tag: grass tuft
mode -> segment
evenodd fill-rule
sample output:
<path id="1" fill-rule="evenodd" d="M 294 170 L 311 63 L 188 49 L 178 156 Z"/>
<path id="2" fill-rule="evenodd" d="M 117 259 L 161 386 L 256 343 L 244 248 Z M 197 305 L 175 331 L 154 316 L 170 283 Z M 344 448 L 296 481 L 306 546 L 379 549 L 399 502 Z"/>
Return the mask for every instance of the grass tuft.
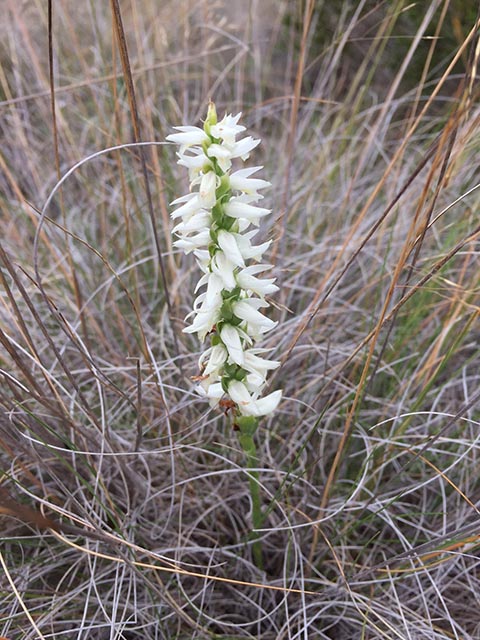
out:
<path id="1" fill-rule="evenodd" d="M 193 2 L 86 3 L 81 12 L 68 0 L 61 3 L 7 3 L 0 41 L 0 506 L 0 635 L 5 638 L 74 640 L 213 639 L 473 639 L 480 634 L 480 618 L 471 595 L 479 592 L 479 269 L 478 17 L 476 3 L 432 1 L 425 10 L 401 0 L 390 3 L 289 1 Z M 192 389 L 201 345 L 181 331 L 192 303 L 196 276 L 193 260 L 172 248 L 168 202 L 187 191 L 186 178 L 165 138 L 175 124 L 198 124 L 211 97 L 220 113 L 243 111 L 242 122 L 263 141 L 254 158 L 272 184 L 264 204 L 275 212 L 260 234 L 274 237 L 270 258 L 281 290 L 273 301 L 278 328 L 264 341 L 282 365 L 271 377 L 271 387 L 285 389 L 279 411 L 261 423 L 256 439 L 259 489 L 265 518 L 259 530 L 265 570 L 256 568 L 250 527 L 252 506 L 242 452 L 227 418 L 208 410 Z"/>

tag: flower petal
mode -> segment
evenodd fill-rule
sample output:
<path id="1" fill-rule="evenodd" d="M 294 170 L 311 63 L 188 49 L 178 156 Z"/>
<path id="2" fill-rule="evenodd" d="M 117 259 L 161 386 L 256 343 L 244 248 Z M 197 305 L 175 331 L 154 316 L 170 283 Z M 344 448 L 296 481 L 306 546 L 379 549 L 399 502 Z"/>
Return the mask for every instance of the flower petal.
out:
<path id="1" fill-rule="evenodd" d="M 225 207 L 225 211 L 228 216 L 236 218 L 245 218 L 258 226 L 258 219 L 269 214 L 272 210 L 253 206 L 237 199 L 239 198 L 232 198 Z"/>
<path id="2" fill-rule="evenodd" d="M 216 197 L 217 177 L 214 171 L 210 171 L 202 176 L 200 185 L 199 194 L 199 199 L 201 206 L 207 209 L 211 209 L 215 205 L 216 201 Z"/>
<path id="3" fill-rule="evenodd" d="M 261 358 L 254 353 L 256 350 L 253 349 L 244 351 L 244 363 L 243 365 L 244 369 L 253 373 L 257 372 L 264 376 L 265 376 L 267 370 L 273 370 L 280 366 L 280 361 L 274 361 Z"/>
<path id="4" fill-rule="evenodd" d="M 222 280 L 226 290 L 230 291 L 237 285 L 234 272 L 236 268 L 235 263 L 230 260 L 223 251 L 217 251 L 211 260 L 210 265 L 213 273 L 217 274 Z"/>
<path id="5" fill-rule="evenodd" d="M 268 318 L 255 309 L 246 301 L 238 301 L 233 304 L 232 308 L 235 315 L 239 318 L 246 321 L 249 325 L 253 325 L 255 329 L 261 333 L 264 333 L 274 328 L 277 324 L 277 323 Z"/>
<path id="6" fill-rule="evenodd" d="M 275 278 L 261 279 L 255 277 L 248 271 L 249 267 L 235 274 L 237 282 L 243 289 L 251 291 L 259 296 L 263 296 L 271 294 L 277 291 L 280 288 L 274 284 Z"/>
<path id="7" fill-rule="evenodd" d="M 236 404 L 241 405 L 247 405 L 251 403 L 252 399 L 249 392 L 245 385 L 241 382 L 236 380 L 232 380 L 229 384 L 228 388 L 228 392 L 231 398 Z"/>
<path id="8" fill-rule="evenodd" d="M 249 259 L 260 260 L 263 254 L 269 247 L 272 241 L 270 240 L 264 243 L 256 246 L 251 244 L 250 239 L 258 231 L 256 230 L 252 233 L 247 233 L 243 235 L 239 234 L 234 234 L 237 245 L 242 255 L 245 260 Z"/>
<path id="9" fill-rule="evenodd" d="M 282 390 L 275 391 L 262 398 L 255 400 L 253 399 L 244 383 L 234 380 L 229 383 L 228 390 L 230 397 L 238 406 L 239 411 L 244 415 L 258 417 L 266 415 L 272 412 L 277 408 L 282 396 Z"/>
<path id="10" fill-rule="evenodd" d="M 241 116 L 241 112 L 234 116 L 230 115 L 226 115 L 221 121 L 211 127 L 210 130 L 211 134 L 216 138 L 221 138 L 226 145 L 231 146 L 234 144 L 236 135 L 246 130 L 246 127 L 237 124 Z"/>
<path id="11" fill-rule="evenodd" d="M 226 349 L 223 344 L 219 344 L 212 347 L 209 359 L 204 370 L 203 375 L 209 375 L 214 372 L 218 372 L 227 359 L 228 353 Z"/>
<path id="12" fill-rule="evenodd" d="M 255 401 L 255 413 L 252 415 L 258 416 L 258 417 L 267 415 L 271 413 L 276 410 L 280 401 L 282 397 L 282 390 L 277 390 Z"/>
<path id="13" fill-rule="evenodd" d="M 214 143 L 209 146 L 207 150 L 207 154 L 209 158 L 215 158 L 223 172 L 227 172 L 231 166 L 231 152 L 228 147 L 218 144 Z"/>
<path id="14" fill-rule="evenodd" d="M 209 139 L 206 133 L 198 127 L 190 126 L 179 126 L 174 128 L 182 133 L 169 134 L 166 138 L 167 141 L 181 145 L 180 154 L 182 150 L 193 145 L 200 145 L 204 142 L 208 141 Z"/>
<path id="15" fill-rule="evenodd" d="M 257 190 L 271 186 L 271 183 L 265 180 L 252 178 L 247 177 L 263 167 L 254 167 L 252 168 L 245 168 L 232 173 L 230 177 L 230 185 L 233 190 L 239 191 L 243 191 L 244 193 L 256 195 Z"/>
<path id="16" fill-rule="evenodd" d="M 200 232 L 193 236 L 183 236 L 178 240 L 177 240 L 172 244 L 176 247 L 183 250 L 187 254 L 201 247 L 208 246 L 210 241 L 210 237 L 208 229 Z"/>
<path id="17" fill-rule="evenodd" d="M 177 209 L 171 213 L 171 218 L 174 219 L 181 217 L 185 219 L 189 219 L 192 215 L 201 209 L 201 203 L 197 193 L 193 194 L 189 194 L 189 199 Z M 174 203 L 179 201 L 177 199 Z"/>
<path id="18" fill-rule="evenodd" d="M 218 244 L 222 250 L 229 259 L 232 262 L 236 265 L 244 267 L 245 265 L 244 259 L 238 247 L 235 235 L 222 229 L 218 233 L 217 240 Z"/>
<path id="19" fill-rule="evenodd" d="M 214 383 L 210 383 L 206 385 L 201 384 L 197 387 L 197 391 L 199 395 L 209 400 L 209 403 L 212 408 L 218 405 L 220 400 L 224 394 L 222 386 L 220 382 L 216 382 Z"/>
<path id="20" fill-rule="evenodd" d="M 228 324 L 224 324 L 220 332 L 220 337 L 228 351 L 228 353 L 233 362 L 241 366 L 244 361 L 244 353 L 243 348 L 238 331 L 234 326 Z"/>
<path id="21" fill-rule="evenodd" d="M 231 158 L 241 157 L 242 161 L 248 159 L 250 151 L 251 151 L 260 144 L 261 140 L 259 139 L 254 139 L 249 136 L 235 143 L 232 151 Z"/>

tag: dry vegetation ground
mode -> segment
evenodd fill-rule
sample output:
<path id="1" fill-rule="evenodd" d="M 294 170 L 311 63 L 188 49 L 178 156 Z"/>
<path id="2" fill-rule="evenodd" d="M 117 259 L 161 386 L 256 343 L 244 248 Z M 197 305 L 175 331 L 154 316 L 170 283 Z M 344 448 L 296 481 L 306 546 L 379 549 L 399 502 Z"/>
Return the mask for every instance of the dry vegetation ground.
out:
<path id="1" fill-rule="evenodd" d="M 0 350 L 0 564 L 0 634 L 10 640 L 276 639 L 474 639 L 480 637 L 479 487 L 479 167 L 478 26 L 446 0 L 426 2 L 420 20 L 407 22 L 416 5 L 405 2 L 320 2 L 240 0 L 233 11 L 222 1 L 54 2 L 3 0 L 0 46 Z M 198 124 L 212 96 L 220 113 L 241 111 L 250 134 L 263 138 L 253 160 L 273 184 L 264 202 L 275 211 L 261 233 L 275 237 L 271 257 L 280 289 L 273 314 L 280 324 L 266 342 L 282 365 L 272 378 L 272 387 L 285 389 L 281 408 L 261 425 L 257 439 L 264 520 L 261 536 L 266 570 L 258 570 L 252 559 L 249 491 L 243 457 L 228 419 L 207 409 L 192 391 L 200 345 L 182 332 L 197 277 L 193 260 L 172 250 L 168 202 L 187 191 L 186 175 L 175 163 L 174 148 L 162 142 L 175 124 Z M 454 47 L 441 49 L 447 27 L 454 36 Z M 128 51 L 121 50 L 120 14 Z M 144 147 L 126 145 L 137 140 L 152 142 Z"/>

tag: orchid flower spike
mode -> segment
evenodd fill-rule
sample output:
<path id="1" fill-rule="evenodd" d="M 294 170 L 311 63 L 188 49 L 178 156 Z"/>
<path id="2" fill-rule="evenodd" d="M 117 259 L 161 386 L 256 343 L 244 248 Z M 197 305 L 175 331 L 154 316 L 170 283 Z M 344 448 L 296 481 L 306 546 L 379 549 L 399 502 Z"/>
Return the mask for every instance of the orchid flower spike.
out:
<path id="1" fill-rule="evenodd" d="M 189 169 L 190 193 L 175 200 L 171 218 L 177 222 L 172 232 L 178 237 L 173 245 L 187 253 L 193 252 L 202 274 L 195 291 L 199 293 L 187 318 L 192 323 L 183 330 L 188 333 L 196 333 L 202 342 L 209 336 L 211 345 L 200 358 L 199 394 L 207 399 L 211 406 L 233 407 L 235 420 L 245 417 L 257 418 L 275 411 L 283 393 L 279 390 L 262 397 L 268 371 L 277 368 L 281 363 L 264 358 L 266 350 L 255 347 L 255 343 L 277 325 L 260 311 L 269 307 L 266 296 L 278 291 L 274 278 L 260 278 L 256 275 L 272 267 L 259 261 L 271 242 L 255 245 L 251 243 L 261 221 L 271 210 L 256 205 L 263 197 L 258 191 L 271 185 L 266 180 L 251 176 L 263 167 L 244 168 L 231 172 L 235 160 L 245 161 L 260 141 L 249 136 L 237 140 L 237 136 L 245 131 L 245 126 L 238 124 L 242 113 L 227 115 L 218 122 L 214 103 L 210 103 L 203 129 L 192 126 L 180 126 L 165 139 L 179 145 L 178 164 Z"/>

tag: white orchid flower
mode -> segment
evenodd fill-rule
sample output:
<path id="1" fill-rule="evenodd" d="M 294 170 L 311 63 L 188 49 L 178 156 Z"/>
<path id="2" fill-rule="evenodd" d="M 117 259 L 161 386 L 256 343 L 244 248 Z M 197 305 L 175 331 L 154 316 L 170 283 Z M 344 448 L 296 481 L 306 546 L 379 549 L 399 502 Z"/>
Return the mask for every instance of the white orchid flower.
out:
<path id="1" fill-rule="evenodd" d="M 233 262 L 236 266 L 244 267 L 245 263 L 244 258 L 238 246 L 236 238 L 239 237 L 236 235 L 224 230 L 219 230 L 217 237 L 217 241 L 219 246 L 232 263 Z"/>
<path id="2" fill-rule="evenodd" d="M 235 218 L 242 218 L 247 220 L 258 226 L 260 218 L 269 214 L 271 210 L 250 205 L 243 201 L 239 200 L 239 198 L 232 198 L 229 203 L 225 206 L 225 211 L 228 216 Z"/>
<path id="3" fill-rule="evenodd" d="M 212 408 L 216 407 L 219 403 L 224 393 L 222 385 L 220 382 L 209 383 L 205 381 L 197 387 L 197 391 L 199 395 L 208 399 L 209 403 Z"/>
<path id="4" fill-rule="evenodd" d="M 250 136 L 237 140 L 237 136 L 245 131 L 245 126 L 238 124 L 241 114 L 227 115 L 219 122 L 211 103 L 203 129 L 189 126 L 176 127 L 176 132 L 166 139 L 179 145 L 178 164 L 188 168 L 191 192 L 173 201 L 172 220 L 178 220 L 173 230 L 177 237 L 173 246 L 194 255 L 202 274 L 195 288 L 196 298 L 186 320 L 190 322 L 183 332 L 197 335 L 202 342 L 210 335 L 211 345 L 199 358 L 200 371 L 198 393 L 209 401 L 211 406 L 233 406 L 239 424 L 268 414 L 275 410 L 281 400 L 281 391 L 275 391 L 261 398 L 269 371 L 276 369 L 281 363 L 262 357 L 267 350 L 257 348 L 254 343 L 278 324 L 259 311 L 270 307 L 265 297 L 276 292 L 275 278 L 261 278 L 256 276 L 272 267 L 261 263 L 263 254 L 270 246 L 270 240 L 257 245 L 251 243 L 259 229 L 248 229 L 252 225 L 256 227 L 271 210 L 254 205 L 264 197 L 259 191 L 271 185 L 265 180 L 253 176 L 263 167 L 244 167 L 231 172 L 232 162 L 246 159 L 261 141 Z M 220 404 L 225 395 L 229 404 Z"/>
<path id="5" fill-rule="evenodd" d="M 277 323 L 268 318 L 255 309 L 251 303 L 258 301 L 254 299 L 245 300 L 236 302 L 232 306 L 234 315 L 248 323 L 249 330 L 255 334 L 262 334 L 267 332 L 274 328 L 277 324 Z"/>
<path id="6" fill-rule="evenodd" d="M 219 181 L 214 171 L 209 171 L 202 176 L 200 185 L 199 194 L 199 200 L 203 208 L 210 209 L 215 205 L 216 201 L 216 196 L 215 192 Z"/>
<path id="7" fill-rule="evenodd" d="M 172 233 L 175 233 L 180 235 L 187 234 L 197 231 L 203 230 L 209 227 L 211 222 L 211 214 L 207 211 L 201 209 L 191 217 L 185 221 L 183 221 L 178 224 L 172 229 Z"/>
<path id="8" fill-rule="evenodd" d="M 210 375 L 215 372 L 219 371 L 227 360 L 228 356 L 228 352 L 224 344 L 220 343 L 207 350 L 202 356 L 199 361 L 199 366 L 202 367 L 206 361 L 205 367 L 203 371 L 203 375 Z"/>
<path id="9" fill-rule="evenodd" d="M 228 392 L 232 400 L 237 403 L 239 409 L 242 415 L 259 417 L 267 415 L 276 409 L 280 401 L 282 393 L 279 389 L 262 398 L 254 398 L 249 392 L 244 383 L 234 380 L 228 385 Z"/>
<path id="10" fill-rule="evenodd" d="M 182 205 L 177 209 L 172 212 L 171 215 L 172 221 L 180 217 L 184 219 L 188 219 L 198 211 L 202 208 L 200 200 L 198 194 L 189 194 L 172 202 L 171 205 L 180 204 Z"/>
<path id="11" fill-rule="evenodd" d="M 245 260 L 252 259 L 257 261 L 261 260 L 263 254 L 269 247 L 271 243 L 271 240 L 265 242 L 260 245 L 252 245 L 249 239 L 256 235 L 257 231 L 256 229 L 243 235 L 239 234 L 234 234 L 237 244 L 242 255 Z"/>
<path id="12" fill-rule="evenodd" d="M 217 251 L 211 260 L 210 265 L 212 272 L 218 275 L 223 280 L 224 287 L 227 291 L 231 291 L 237 285 L 237 281 L 235 272 L 238 265 L 230 259 L 227 256 L 223 251 Z"/>
<path id="13" fill-rule="evenodd" d="M 178 158 L 179 156 L 178 164 L 186 167 L 189 172 L 189 178 L 192 184 L 196 182 L 203 169 L 212 169 L 213 167 L 209 159 L 204 154 L 202 149 L 196 149 L 198 150 L 191 149 L 197 153 L 194 155 L 188 155 L 177 153 Z"/>
<path id="14" fill-rule="evenodd" d="M 249 195 L 260 196 L 257 192 L 259 190 L 271 186 L 271 183 L 265 180 L 256 178 L 250 178 L 248 177 L 264 167 L 254 167 L 252 168 L 245 168 L 232 173 L 230 176 L 230 185 L 233 190 L 242 192 Z"/>
<path id="15" fill-rule="evenodd" d="M 204 130 L 194 126 L 176 126 L 175 129 L 182 133 L 171 134 L 166 137 L 166 140 L 180 145 L 180 154 L 183 154 L 186 149 L 195 145 L 199 145 L 210 140 Z"/>
<path id="16" fill-rule="evenodd" d="M 231 158 L 236 158 L 240 157 L 244 161 L 248 159 L 250 152 L 260 144 L 261 140 L 259 139 L 253 139 L 251 136 L 244 138 L 236 143 L 235 144 L 232 151 Z"/>
<path id="17" fill-rule="evenodd" d="M 252 274 L 264 271 L 269 265 L 252 265 L 240 271 L 236 275 L 236 280 L 240 287 L 247 291 L 254 293 L 262 297 L 276 292 L 280 288 L 274 284 L 276 278 L 259 279 Z"/>
<path id="18" fill-rule="evenodd" d="M 233 362 L 241 366 L 244 361 L 244 350 L 238 328 L 232 325 L 225 324 L 220 331 L 220 337 L 228 352 L 229 356 Z"/>
<path id="19" fill-rule="evenodd" d="M 222 139 L 224 144 L 228 147 L 232 147 L 235 143 L 235 136 L 247 129 L 242 125 L 237 124 L 241 116 L 241 112 L 236 115 L 237 116 L 225 115 L 224 119 L 215 125 L 211 126 L 210 131 L 212 136 Z"/>
<path id="20" fill-rule="evenodd" d="M 274 361 L 259 357 L 258 354 L 267 351 L 262 349 L 249 349 L 244 352 L 244 357 L 243 368 L 252 373 L 257 373 L 261 375 L 265 378 L 268 370 L 273 370 L 280 366 L 280 361 Z"/>
<path id="21" fill-rule="evenodd" d="M 208 230 L 202 230 L 195 235 L 191 236 L 184 236 L 174 242 L 173 245 L 178 248 L 183 250 L 187 254 L 201 247 L 207 246 L 210 239 L 210 235 Z"/>

